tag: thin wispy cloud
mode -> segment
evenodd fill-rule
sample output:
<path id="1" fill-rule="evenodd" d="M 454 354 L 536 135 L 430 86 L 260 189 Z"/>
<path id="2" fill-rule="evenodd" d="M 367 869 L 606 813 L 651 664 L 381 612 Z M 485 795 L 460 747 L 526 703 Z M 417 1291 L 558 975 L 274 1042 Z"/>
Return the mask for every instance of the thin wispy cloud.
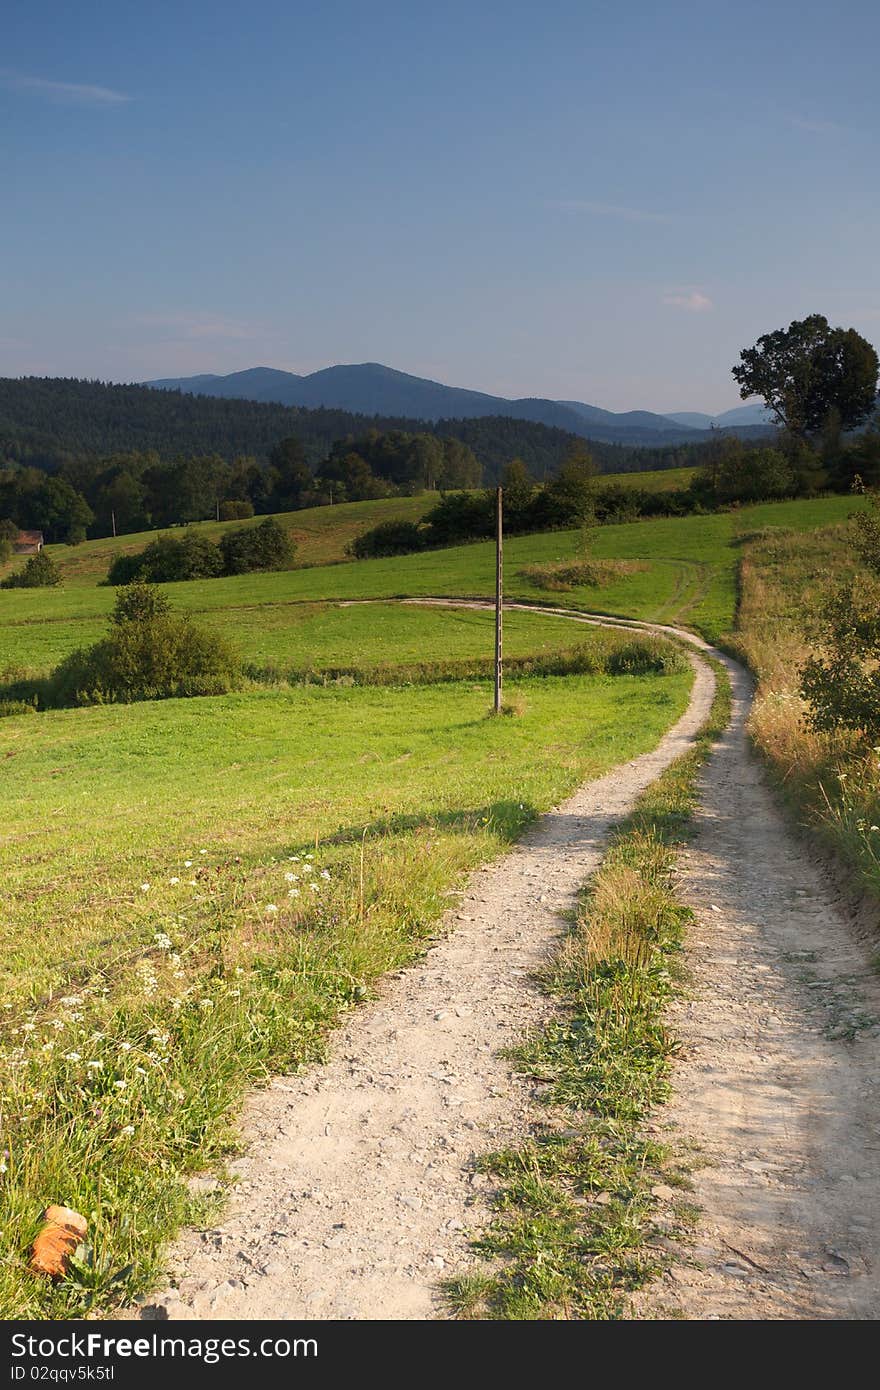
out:
<path id="1" fill-rule="evenodd" d="M 810 117 L 788 116 L 788 123 L 796 129 L 806 132 L 824 134 L 839 134 L 844 132 L 846 128 L 835 122 Z"/>
<path id="2" fill-rule="evenodd" d="M 688 312 L 697 313 L 706 312 L 714 307 L 712 300 L 700 290 L 693 288 L 685 289 L 668 290 L 662 297 L 662 304 Z"/>
<path id="3" fill-rule="evenodd" d="M 262 325 L 209 313 L 170 313 L 166 314 L 149 314 L 137 316 L 136 321 L 140 325 L 162 329 L 177 339 L 192 340 L 216 339 L 237 340 L 248 340 L 261 337 L 265 331 Z"/>
<path id="4" fill-rule="evenodd" d="M 566 200 L 552 200 L 547 206 L 564 211 L 589 214 L 620 219 L 625 221 L 647 223 L 669 223 L 675 220 L 672 216 L 666 213 L 592 200 L 570 199 Z"/>
<path id="5" fill-rule="evenodd" d="M 114 89 L 96 85 L 56 81 L 3 70 L 0 74 L 0 83 L 9 90 L 37 95 L 58 103 L 109 106 L 127 103 L 132 99 L 128 94 Z"/>

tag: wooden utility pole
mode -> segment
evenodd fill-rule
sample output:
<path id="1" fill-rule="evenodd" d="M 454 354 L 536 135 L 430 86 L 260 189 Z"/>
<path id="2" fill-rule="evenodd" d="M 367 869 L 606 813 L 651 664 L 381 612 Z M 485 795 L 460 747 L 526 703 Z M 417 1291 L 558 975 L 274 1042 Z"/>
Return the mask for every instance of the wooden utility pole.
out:
<path id="1" fill-rule="evenodd" d="M 496 494 L 496 593 L 495 616 L 495 667 L 494 712 L 500 715 L 502 707 L 503 670 L 502 665 L 503 645 L 502 613 L 503 591 L 503 557 L 502 488 L 498 486 Z"/>
<path id="2" fill-rule="evenodd" d="M 111 509 L 112 534 L 115 539 L 117 532 L 116 525 L 115 510 Z"/>

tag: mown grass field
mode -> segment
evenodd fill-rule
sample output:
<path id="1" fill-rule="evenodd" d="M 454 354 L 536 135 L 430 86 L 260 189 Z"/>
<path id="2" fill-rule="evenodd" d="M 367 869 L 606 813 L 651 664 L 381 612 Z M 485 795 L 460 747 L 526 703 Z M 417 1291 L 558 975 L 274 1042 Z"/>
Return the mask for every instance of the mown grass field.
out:
<path id="1" fill-rule="evenodd" d="M 599 479 L 600 486 L 612 484 L 630 488 L 643 488 L 651 491 L 664 492 L 687 487 L 698 470 L 694 467 L 683 467 L 648 471 L 600 474 Z"/>

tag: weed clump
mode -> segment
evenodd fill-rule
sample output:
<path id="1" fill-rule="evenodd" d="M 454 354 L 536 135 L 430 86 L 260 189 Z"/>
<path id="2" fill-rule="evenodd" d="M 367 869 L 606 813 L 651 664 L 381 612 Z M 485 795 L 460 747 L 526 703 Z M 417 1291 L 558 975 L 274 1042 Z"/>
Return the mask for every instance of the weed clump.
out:
<path id="1" fill-rule="evenodd" d="M 599 560 L 592 557 L 574 561 L 553 562 L 523 566 L 517 573 L 540 590 L 555 592 L 568 592 L 577 587 L 605 587 L 620 578 L 648 568 L 647 563 L 642 561 L 614 560 Z"/>
<path id="2" fill-rule="evenodd" d="M 610 653 L 606 663 L 606 673 L 616 676 L 624 675 L 679 674 L 687 670 L 688 662 L 683 652 L 671 643 L 662 639 L 643 639 L 623 645 Z"/>

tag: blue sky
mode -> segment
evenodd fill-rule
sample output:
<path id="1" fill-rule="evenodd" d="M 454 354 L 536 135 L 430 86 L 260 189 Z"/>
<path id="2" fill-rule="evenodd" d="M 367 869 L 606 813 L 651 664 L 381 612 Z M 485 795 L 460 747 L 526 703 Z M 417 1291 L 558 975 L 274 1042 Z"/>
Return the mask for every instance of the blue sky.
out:
<path id="1" fill-rule="evenodd" d="M 121 380 L 269 365 L 305 372 L 336 362 L 372 360 L 447 382 L 505 394 L 580 399 L 612 409 L 723 409 L 739 402 L 729 367 L 758 334 L 817 311 L 880 342 L 877 54 L 880 49 L 880 8 L 874 0 L 664 3 L 544 1 L 265 0 L 135 4 L 6 0 L 0 56 L 0 176 L 5 193 L 0 228 L 0 374 L 65 374 Z"/>

